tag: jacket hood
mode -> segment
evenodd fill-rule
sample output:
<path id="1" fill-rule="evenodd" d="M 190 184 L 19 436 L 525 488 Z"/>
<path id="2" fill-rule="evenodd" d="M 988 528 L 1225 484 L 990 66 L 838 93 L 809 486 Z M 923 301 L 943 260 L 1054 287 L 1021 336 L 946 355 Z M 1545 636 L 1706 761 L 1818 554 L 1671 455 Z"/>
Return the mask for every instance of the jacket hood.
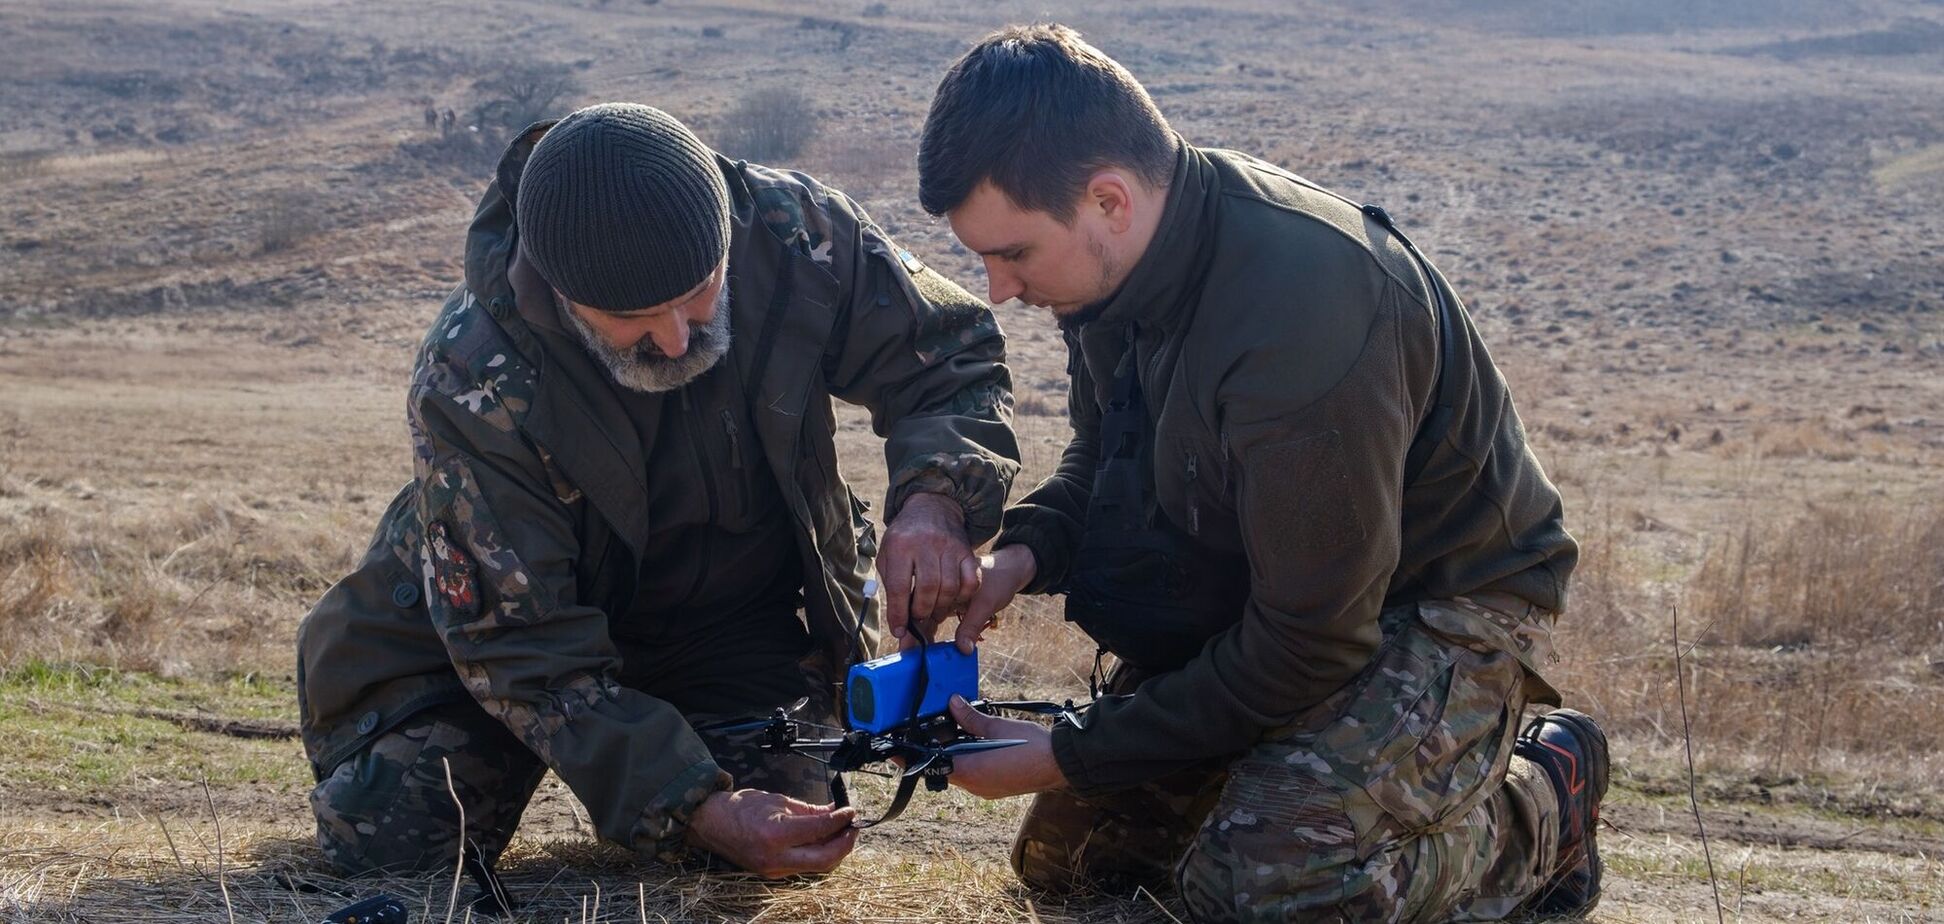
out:
<path id="1" fill-rule="evenodd" d="M 502 296 L 511 303 L 512 293 L 507 277 L 508 265 L 517 245 L 514 204 L 522 173 L 535 145 L 558 120 L 544 120 L 533 124 L 514 137 L 503 153 L 495 169 L 494 182 L 499 194 L 486 196 L 467 233 L 464 257 L 465 282 L 468 290 L 485 302 Z"/>

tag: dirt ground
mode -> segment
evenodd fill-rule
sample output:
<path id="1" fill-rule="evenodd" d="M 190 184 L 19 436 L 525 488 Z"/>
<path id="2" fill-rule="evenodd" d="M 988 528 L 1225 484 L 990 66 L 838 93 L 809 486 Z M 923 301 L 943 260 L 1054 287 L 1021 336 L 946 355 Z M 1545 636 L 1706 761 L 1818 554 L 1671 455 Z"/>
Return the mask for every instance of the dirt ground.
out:
<path id="1" fill-rule="evenodd" d="M 1944 728 L 1944 506 L 1944 7 L 1932 0 L 1333 2 L 1095 2 L 1055 11 L 1136 73 L 1187 140 L 1248 151 L 1394 213 L 1454 281 L 1505 373 L 1586 555 L 1561 637 L 1563 690 L 1616 729 L 1617 785 L 1602 836 L 1611 867 L 1600 922 L 1706 921 L 1770 921 L 1944 920 Z M 291 639 L 307 605 L 354 562 L 378 514 L 409 473 L 402 390 L 414 345 L 459 271 L 463 231 L 510 119 L 606 99 L 644 100 L 675 113 L 732 156 L 750 133 L 738 108 L 751 91 L 785 86 L 802 94 L 784 120 L 815 132 L 788 162 L 855 196 L 899 242 L 980 292 L 977 263 L 915 205 L 914 143 L 939 72 L 987 29 L 1053 15 L 1043 3 L 577 1 L 0 2 L 0 433 L 0 921 L 311 920 L 370 886 L 329 879 L 307 837 L 309 775 L 295 742 Z M 866 840 L 838 877 L 771 887 L 726 874 L 674 875 L 594 845 L 572 796 L 550 780 L 507 866 L 537 920 L 1166 920 L 1180 909 L 1144 895 L 1050 903 L 1012 882 L 1004 858 L 1023 805 L 941 795 Z M 1049 471 L 1067 435 L 1060 339 L 1036 310 L 1004 304 L 1027 484 Z M 1088 648 L 1038 600 L 988 649 L 988 682 L 1007 691 L 1077 696 Z M 859 415 L 846 412 L 840 446 L 860 494 L 881 493 L 885 476 Z M 446 913 L 450 881 L 391 882 L 428 920 Z M 1670 617 L 1678 612 L 1693 731 L 1683 734 Z M 1704 847 L 1687 798 L 1684 738 L 1695 742 Z"/>

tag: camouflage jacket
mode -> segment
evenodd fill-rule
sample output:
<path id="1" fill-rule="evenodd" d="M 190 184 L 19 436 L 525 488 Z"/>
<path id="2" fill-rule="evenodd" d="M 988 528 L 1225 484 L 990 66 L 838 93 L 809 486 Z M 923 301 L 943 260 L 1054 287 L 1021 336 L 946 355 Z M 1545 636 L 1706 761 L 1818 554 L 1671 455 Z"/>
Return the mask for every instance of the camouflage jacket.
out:
<path id="1" fill-rule="evenodd" d="M 1424 275 L 1398 239 L 1348 201 L 1258 159 L 1183 145 L 1161 227 L 1128 279 L 1096 319 L 1069 334 L 1073 436 L 1055 473 L 1008 512 L 997 545 L 1026 544 L 1040 565 L 1031 591 L 1057 590 L 1066 579 L 1083 532 L 1100 446 L 1101 409 L 1130 342 L 1153 433 L 1154 493 L 1161 515 L 1208 553 L 1245 562 L 1246 597 L 1235 622 L 1181 669 L 1154 677 L 1131 696 L 1103 699 L 1082 730 L 1063 725 L 1053 733 L 1054 752 L 1069 782 L 1083 795 L 1130 785 L 1208 758 L 1237 753 L 1322 702 L 1364 670 L 1381 644 L 1381 609 L 1487 591 L 1512 595 L 1550 613 L 1562 609 L 1578 546 L 1564 528 L 1560 497 L 1529 448 L 1507 386 L 1450 287 L 1435 270 Z M 1415 482 L 1404 483 L 1407 449 L 1438 395 L 1439 326 L 1430 287 L 1436 285 L 1453 308 L 1452 369 L 1458 397 L 1450 426 Z M 1495 635 L 1537 675 L 1546 658 L 1509 629 Z"/>
<path id="2" fill-rule="evenodd" d="M 561 776 L 588 809 L 600 836 L 651 851 L 678 838 L 694 805 L 729 781 L 674 706 L 616 682 L 620 660 L 608 621 L 628 617 L 649 527 L 639 438 L 613 396 L 585 394 L 550 369 L 549 355 L 518 312 L 506 269 L 517 247 L 511 199 L 527 154 L 549 125 L 543 122 L 513 144 L 477 211 L 466 242 L 466 284 L 448 299 L 423 342 L 408 396 L 416 475 L 387 509 L 360 568 L 328 591 L 304 621 L 298 639 L 302 735 L 319 779 L 368 741 L 425 706 L 472 696 Z M 994 534 L 1017 461 L 1003 337 L 987 307 L 892 244 L 855 203 L 806 176 L 720 159 L 732 198 L 733 371 L 744 379 L 763 460 L 781 490 L 803 562 L 804 616 L 814 648 L 808 668 L 826 678 L 878 648 L 877 613 L 861 592 L 876 550 L 873 528 L 838 470 L 832 397 L 869 408 L 891 472 L 887 517 L 918 490 L 947 494 L 960 502 L 975 542 Z"/>

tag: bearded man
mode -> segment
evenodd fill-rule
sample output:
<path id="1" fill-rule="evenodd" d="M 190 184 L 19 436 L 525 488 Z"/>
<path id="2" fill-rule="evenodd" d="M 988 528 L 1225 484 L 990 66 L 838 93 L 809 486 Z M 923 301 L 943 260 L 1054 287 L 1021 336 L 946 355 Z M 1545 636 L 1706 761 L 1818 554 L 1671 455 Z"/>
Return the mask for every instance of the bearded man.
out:
<path id="1" fill-rule="evenodd" d="M 994 534 L 1017 461 L 1002 337 L 987 307 L 892 243 L 850 199 L 808 177 L 720 157 L 671 116 L 643 105 L 603 104 L 528 129 L 508 149 L 466 236 L 465 285 L 453 292 L 423 341 L 408 397 L 416 475 L 388 508 L 359 568 L 328 591 L 305 620 L 298 639 L 302 736 L 318 784 L 311 798 L 325 855 L 347 873 L 450 868 L 461 848 L 490 866 L 505 847 L 542 776 L 551 768 L 587 808 L 599 836 L 646 854 L 677 855 L 695 846 L 764 876 L 831 870 L 854 845 L 853 812 L 830 805 L 826 774 L 806 757 L 761 753 L 756 740 L 709 729 L 713 719 L 761 714 L 806 697 L 826 714 L 844 667 L 878 652 L 878 612 L 864 590 L 876 555 L 890 600 L 922 617 L 963 605 L 977 573 L 971 547 Z M 839 471 L 832 398 L 868 407 L 889 467 L 888 528 L 883 544 Z"/>

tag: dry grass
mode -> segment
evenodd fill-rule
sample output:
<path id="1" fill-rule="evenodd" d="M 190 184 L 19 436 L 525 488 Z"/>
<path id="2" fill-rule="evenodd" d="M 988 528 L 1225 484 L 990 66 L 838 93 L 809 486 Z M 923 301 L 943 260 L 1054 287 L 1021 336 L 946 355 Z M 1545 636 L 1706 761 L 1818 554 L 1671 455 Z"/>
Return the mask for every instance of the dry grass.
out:
<path id="1" fill-rule="evenodd" d="M 1004 868 L 946 847 L 923 849 L 869 838 L 851 863 L 827 876 L 772 883 L 739 873 L 644 863 L 624 850 L 583 840 L 514 843 L 500 865 L 503 879 L 518 906 L 510 922 L 594 922 L 768 920 L 808 921 L 1159 922 L 1179 913 L 1147 897 L 1080 896 L 1068 903 L 1030 896 Z M 0 852 L 0 922 L 171 922 L 240 920 L 315 921 L 337 908 L 381 891 L 400 899 L 418 921 L 469 920 L 467 903 L 477 891 L 469 879 L 460 883 L 455 900 L 451 874 L 385 878 L 382 882 L 343 880 L 325 868 L 301 828 L 236 831 L 226 820 L 221 843 L 211 816 L 106 823 L 87 826 L 44 824 L 10 828 L 8 844 Z"/>
<path id="2" fill-rule="evenodd" d="M 1571 696 L 1590 706 L 1615 729 L 1623 749 L 1657 765 L 1641 773 L 1661 776 L 1681 741 L 1674 685 L 1674 618 L 1679 615 L 1696 750 L 1717 794 L 1811 803 L 1859 815 L 1938 815 L 1937 784 L 1944 779 L 1944 730 L 1918 717 L 1944 714 L 1944 667 L 1940 667 L 1940 618 L 1944 616 L 1944 508 L 1863 503 L 1822 507 L 1796 518 L 1751 510 L 1741 522 L 1695 538 L 1704 549 L 1691 569 L 1628 548 L 1631 541 L 1646 544 L 1637 524 L 1586 530 L 1586 557 L 1577 579 L 1575 603 L 1563 622 L 1560 673 Z"/>
<path id="3" fill-rule="evenodd" d="M 1391 207 L 1458 285 L 1508 376 L 1585 549 L 1555 673 L 1571 700 L 1613 726 L 1620 755 L 1610 921 L 1713 920 L 1680 807 L 1671 614 L 1680 607 L 1709 826 L 1777 811 L 1776 827 L 1725 834 L 1736 911 L 1756 920 L 1912 921 L 1936 916 L 1940 772 L 1936 469 L 1944 446 L 1939 240 L 1937 76 L 1895 61 L 1787 62 L 1710 51 L 1772 40 L 1774 30 L 1562 40 L 1493 33 L 1514 3 L 1447 12 L 1465 25 L 1340 5 L 1078 3 L 1060 13 L 1136 70 L 1190 140 L 1258 152 L 1341 191 Z M 794 6 L 486 2 L 479 16 L 418 15 L 379 5 L 265 2 L 248 23 L 193 0 L 142 5 L 42 4 L 14 12 L 0 34 L 25 90 L 0 102 L 18 129 L 0 173 L 0 623 L 0 920 L 224 920 L 211 825 L 184 788 L 207 775 L 231 842 L 228 885 L 240 919 L 307 920 L 348 893 L 321 871 L 300 827 L 307 770 L 290 741 L 236 742 L 154 714 L 291 721 L 290 651 L 298 617 L 356 558 L 379 511 L 409 470 L 400 403 L 406 365 L 434 304 L 459 274 L 458 243 L 498 139 L 424 131 L 421 97 L 471 113 L 466 62 L 503 59 L 512 33 L 524 58 L 570 60 L 588 98 L 649 100 L 703 128 L 724 127 L 748 87 L 799 87 L 825 129 L 793 163 L 860 197 L 897 241 L 978 292 L 977 261 L 914 207 L 913 143 L 942 62 L 994 23 L 987 7 L 868 6 L 859 20 L 808 19 Z M 654 918 L 1162 919 L 1145 904 L 1105 898 L 1068 909 L 1029 906 L 1003 868 L 1004 845 L 1021 809 L 947 795 L 919 804 L 835 878 L 773 887 L 730 876 L 675 877 L 531 821 L 511 865 L 539 920 L 638 920 L 637 883 Z M 1036 599 L 987 637 L 987 683 L 994 695 L 1080 696 L 1093 647 Z M 1051 468 L 1066 437 L 1060 337 L 1038 314 L 1005 307 L 1027 484 Z M 882 459 L 856 413 L 844 413 L 843 462 L 867 497 L 883 492 Z M 314 189 L 329 219 L 290 234 L 260 208 L 285 189 Z M 444 919 L 445 881 L 402 882 L 424 919 Z M 1907 4 L 1870 1 L 1871 15 L 1898 16 Z M 277 869 L 325 891 L 292 891 Z"/>

